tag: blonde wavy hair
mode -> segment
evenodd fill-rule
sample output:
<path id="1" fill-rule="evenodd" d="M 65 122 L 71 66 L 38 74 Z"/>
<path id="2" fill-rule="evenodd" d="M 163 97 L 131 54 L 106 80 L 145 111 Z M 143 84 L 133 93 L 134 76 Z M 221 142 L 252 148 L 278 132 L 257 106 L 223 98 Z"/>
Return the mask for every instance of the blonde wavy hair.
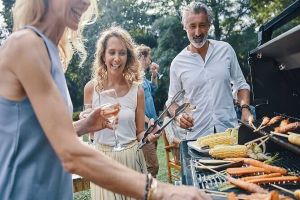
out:
<path id="1" fill-rule="evenodd" d="M 100 38 L 98 39 L 96 47 L 95 59 L 93 65 L 92 79 L 96 87 L 96 91 L 98 92 L 103 90 L 103 83 L 107 78 L 107 67 L 104 60 L 105 56 L 105 52 L 107 48 L 107 42 L 111 37 L 115 37 L 121 40 L 125 45 L 127 49 L 127 61 L 123 73 L 124 78 L 131 84 L 139 85 L 142 81 L 143 71 L 138 60 L 134 41 L 130 35 L 127 31 L 120 27 L 111 27 L 102 33 Z"/>
<path id="2" fill-rule="evenodd" d="M 93 23 L 96 19 L 98 15 L 98 9 L 96 0 L 90 0 L 91 4 L 88 9 L 83 15 L 80 22 L 77 30 L 75 31 L 67 27 L 64 32 L 64 33 L 59 42 L 58 46 L 61 60 L 62 60 L 64 70 L 66 70 L 69 63 L 74 53 L 77 52 L 79 55 L 81 60 L 80 65 L 84 62 L 87 56 L 87 53 L 84 47 L 84 40 L 82 34 L 85 25 L 88 24 Z M 13 17 L 14 25 L 13 30 L 15 31 L 22 28 L 26 25 L 30 25 L 34 26 L 41 22 L 42 22 L 43 18 L 48 10 L 48 5 L 50 0 L 16 0 L 15 4 L 13 8 Z"/>

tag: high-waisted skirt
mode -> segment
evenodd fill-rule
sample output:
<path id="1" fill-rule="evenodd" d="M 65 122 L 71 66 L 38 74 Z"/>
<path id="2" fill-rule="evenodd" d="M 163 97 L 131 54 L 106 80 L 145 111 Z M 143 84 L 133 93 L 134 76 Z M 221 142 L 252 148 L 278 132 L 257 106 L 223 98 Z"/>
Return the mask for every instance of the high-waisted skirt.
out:
<path id="1" fill-rule="evenodd" d="M 141 173 L 147 173 L 147 169 L 142 149 L 137 151 L 138 142 L 134 141 L 126 145 L 125 149 L 121 151 L 113 151 L 113 147 L 108 145 L 96 144 L 96 148 L 100 151 L 102 152 L 106 155 L 122 164 L 132 169 Z M 92 200 L 133 200 L 133 198 L 127 197 L 123 195 L 118 194 L 102 188 L 92 183 L 91 184 L 91 194 Z"/>

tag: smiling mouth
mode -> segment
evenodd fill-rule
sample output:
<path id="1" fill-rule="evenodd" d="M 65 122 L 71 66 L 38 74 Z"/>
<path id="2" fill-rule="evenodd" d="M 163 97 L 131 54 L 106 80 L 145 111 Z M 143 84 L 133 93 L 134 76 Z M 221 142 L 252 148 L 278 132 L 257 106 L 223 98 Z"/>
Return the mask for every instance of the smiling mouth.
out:
<path id="1" fill-rule="evenodd" d="M 80 11 L 76 9 L 72 9 L 72 11 L 77 20 L 80 21 L 81 15 L 82 15 L 81 11 Z"/>
<path id="2" fill-rule="evenodd" d="M 111 65 L 112 70 L 113 69 L 117 69 L 120 68 L 121 65 Z"/>
<path id="3" fill-rule="evenodd" d="M 205 38 L 201 37 L 203 38 L 196 38 L 192 39 L 197 43 L 199 43 L 203 42 L 203 39 Z"/>

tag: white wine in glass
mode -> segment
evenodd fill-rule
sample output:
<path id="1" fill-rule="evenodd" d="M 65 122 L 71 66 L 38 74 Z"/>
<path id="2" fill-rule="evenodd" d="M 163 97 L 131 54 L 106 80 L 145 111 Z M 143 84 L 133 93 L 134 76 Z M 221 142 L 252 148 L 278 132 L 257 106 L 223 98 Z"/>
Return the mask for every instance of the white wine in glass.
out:
<path id="1" fill-rule="evenodd" d="M 114 89 L 108 89 L 110 90 L 105 90 L 100 93 L 100 96 L 99 100 L 101 109 L 102 107 L 104 117 L 106 117 L 108 121 L 112 124 L 114 137 L 115 137 L 115 144 L 113 150 L 116 151 L 120 151 L 124 149 L 120 143 L 117 135 L 115 130 L 116 128 L 116 119 L 119 113 L 120 109 L 120 104 L 119 104 L 116 92 Z"/>

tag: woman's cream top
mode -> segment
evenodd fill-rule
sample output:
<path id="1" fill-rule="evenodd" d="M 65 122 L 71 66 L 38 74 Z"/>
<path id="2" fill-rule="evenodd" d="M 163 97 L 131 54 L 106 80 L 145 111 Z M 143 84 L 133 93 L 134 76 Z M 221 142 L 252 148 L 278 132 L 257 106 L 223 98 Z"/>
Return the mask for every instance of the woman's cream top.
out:
<path id="1" fill-rule="evenodd" d="M 137 104 L 137 99 L 138 85 L 132 85 L 127 94 L 121 97 L 118 97 L 118 101 L 121 106 L 118 119 L 118 124 L 116 127 L 116 133 L 119 139 L 119 141 L 122 145 L 127 144 L 137 139 L 136 132 L 135 115 Z M 95 140 L 98 144 L 102 144 L 112 146 L 114 146 L 115 142 L 115 138 L 112 129 L 103 129 L 95 133 Z M 92 106 L 96 107 L 101 105 L 101 95 L 94 89 L 93 95 Z"/>

